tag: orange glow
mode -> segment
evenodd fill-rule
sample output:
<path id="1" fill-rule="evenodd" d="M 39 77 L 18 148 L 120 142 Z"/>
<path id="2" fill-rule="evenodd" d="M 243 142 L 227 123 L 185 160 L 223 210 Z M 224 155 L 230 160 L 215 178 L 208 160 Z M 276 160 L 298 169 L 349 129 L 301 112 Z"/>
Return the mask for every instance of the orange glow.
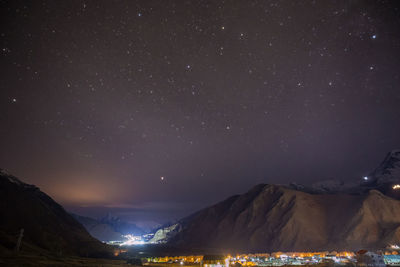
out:
<path id="1" fill-rule="evenodd" d="M 114 251 L 114 256 L 118 256 L 122 253 L 126 253 L 128 251 L 124 249 L 117 249 L 115 250 Z"/>
<path id="2" fill-rule="evenodd" d="M 119 186 L 118 180 L 114 180 L 110 181 L 110 178 L 103 174 L 95 175 L 97 174 L 89 174 L 81 173 L 77 174 L 71 173 L 66 174 L 61 174 L 64 179 L 54 179 L 46 184 L 46 188 L 42 188 L 57 201 L 63 204 L 72 205 L 88 206 L 99 205 L 103 206 L 108 205 L 112 205 L 116 203 L 123 203 L 122 197 L 126 195 L 127 188 Z"/>

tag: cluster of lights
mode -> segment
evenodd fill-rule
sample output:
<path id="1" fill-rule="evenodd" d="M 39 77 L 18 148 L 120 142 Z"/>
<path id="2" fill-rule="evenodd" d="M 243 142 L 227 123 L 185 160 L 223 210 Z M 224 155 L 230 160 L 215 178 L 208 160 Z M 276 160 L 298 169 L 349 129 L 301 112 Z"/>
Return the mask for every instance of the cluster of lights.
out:
<path id="1" fill-rule="evenodd" d="M 400 188 L 400 184 L 397 184 L 393 186 L 392 189 L 397 190 L 399 190 Z"/>
<path id="2" fill-rule="evenodd" d="M 146 243 L 142 238 L 141 236 L 134 236 L 130 234 L 127 235 L 122 235 L 127 239 L 126 241 L 121 243 L 120 246 L 140 245 L 146 244 Z"/>
<path id="3" fill-rule="evenodd" d="M 282 266 L 285 264 L 289 264 L 290 266 L 297 265 L 315 265 L 320 263 L 327 259 L 331 260 L 340 265 L 346 263 L 355 262 L 355 253 L 346 251 L 336 253 L 338 252 L 288 252 L 286 253 L 278 252 L 270 254 L 269 253 L 251 254 L 245 254 L 233 256 L 227 255 L 225 258 L 205 260 L 203 255 L 193 256 L 177 256 L 173 257 L 147 258 L 148 262 L 158 262 L 162 263 L 173 262 L 183 266 L 191 265 L 191 263 L 198 263 L 203 261 L 203 267 L 227 267 L 239 264 L 244 267 L 267 266 Z M 400 261 L 400 255 L 390 252 L 390 254 L 384 254 L 389 256 L 396 255 Z M 388 245 L 393 249 L 399 249 L 399 245 Z"/>
<path id="4" fill-rule="evenodd" d="M 225 264 L 220 263 L 222 262 L 217 262 L 217 264 L 204 264 L 204 267 L 229 267 L 230 260 L 229 257 L 227 259 L 226 257 L 223 263 Z"/>

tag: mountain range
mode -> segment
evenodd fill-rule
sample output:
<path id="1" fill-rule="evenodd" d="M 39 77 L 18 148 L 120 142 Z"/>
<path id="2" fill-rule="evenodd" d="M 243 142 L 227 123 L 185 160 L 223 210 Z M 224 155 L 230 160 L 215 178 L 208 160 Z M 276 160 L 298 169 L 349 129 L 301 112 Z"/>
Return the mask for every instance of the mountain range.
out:
<path id="1" fill-rule="evenodd" d="M 90 234 L 92 236 L 99 240 L 104 242 L 115 241 L 121 241 L 125 240 L 122 234 L 114 230 L 109 224 L 101 222 L 100 220 L 97 220 L 93 218 L 82 216 L 75 214 L 70 214 L 80 223 L 81 223 Z"/>
<path id="2" fill-rule="evenodd" d="M 400 244 L 400 151 L 396 150 L 389 153 L 378 167 L 373 172 L 356 183 L 333 181 L 324 181 L 308 186 L 293 183 L 288 185 L 259 184 L 250 189 L 247 193 L 230 197 L 223 201 L 199 211 L 159 230 L 155 233 L 151 243 L 167 243 L 175 248 L 213 249 L 250 252 L 287 251 L 356 250 L 361 248 L 380 249 L 392 244 Z M 48 251 L 61 255 L 98 256 L 110 256 L 111 249 L 90 235 L 85 227 L 95 236 L 104 235 L 101 239 L 110 240 L 136 229 L 133 225 L 127 224 L 112 216 L 107 216 L 100 220 L 69 214 L 61 206 L 35 186 L 24 183 L 11 175 L 0 169 L 0 213 L 4 219 L 0 220 L 0 252 L 15 249 L 18 233 L 24 228 L 24 233 L 22 246 L 25 251 Z"/>
<path id="3" fill-rule="evenodd" d="M 139 236 L 145 233 L 142 229 L 138 227 L 134 224 L 123 221 L 119 217 L 113 216 L 109 213 L 101 219 L 96 219 L 75 214 L 71 214 L 77 221 L 81 223 L 92 236 L 100 240 L 105 242 L 114 241 L 124 241 L 127 239 L 123 236 L 129 234 Z"/>
<path id="4" fill-rule="evenodd" d="M 238 251 L 288 251 L 355 250 L 362 248 L 376 249 L 400 243 L 400 190 L 394 187 L 400 183 L 400 150 L 395 150 L 388 154 L 382 163 L 368 177 L 363 177 L 359 183 L 324 182 L 311 186 L 305 186 L 296 184 L 284 185 L 277 185 L 261 184 L 254 187 L 245 194 L 233 196 L 221 202 L 201 210 L 181 220 L 177 224 L 170 226 L 171 232 L 166 228 L 158 231 L 155 236 L 159 236 L 157 241 L 180 247 L 228 249 Z"/>

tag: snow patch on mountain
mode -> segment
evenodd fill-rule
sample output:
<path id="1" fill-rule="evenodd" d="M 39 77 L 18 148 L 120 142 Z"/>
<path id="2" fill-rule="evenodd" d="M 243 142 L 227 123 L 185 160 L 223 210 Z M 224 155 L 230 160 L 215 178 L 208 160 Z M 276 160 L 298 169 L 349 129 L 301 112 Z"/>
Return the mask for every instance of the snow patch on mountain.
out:
<path id="1" fill-rule="evenodd" d="M 181 225 L 178 223 L 165 227 L 158 229 L 151 240 L 149 240 L 149 243 L 165 243 L 177 233 L 181 230 Z"/>

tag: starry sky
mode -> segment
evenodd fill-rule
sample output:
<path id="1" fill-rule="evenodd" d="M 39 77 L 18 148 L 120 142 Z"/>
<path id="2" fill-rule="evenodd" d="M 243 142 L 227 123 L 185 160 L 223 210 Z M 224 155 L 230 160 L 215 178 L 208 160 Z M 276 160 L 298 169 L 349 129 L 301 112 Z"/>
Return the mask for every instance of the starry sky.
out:
<path id="1" fill-rule="evenodd" d="M 0 92 L 0 166 L 29 183 L 35 184 L 72 212 L 95 217 L 110 212 L 131 221 L 146 225 L 171 221 L 237 193 L 242 193 L 258 183 L 308 183 L 328 179 L 356 180 L 372 171 L 390 150 L 400 147 L 400 12 L 397 1 L 186 1 L 182 0 L 134 1 L 11 1 L 1 1 L 0 60 L 1 71 Z"/>

